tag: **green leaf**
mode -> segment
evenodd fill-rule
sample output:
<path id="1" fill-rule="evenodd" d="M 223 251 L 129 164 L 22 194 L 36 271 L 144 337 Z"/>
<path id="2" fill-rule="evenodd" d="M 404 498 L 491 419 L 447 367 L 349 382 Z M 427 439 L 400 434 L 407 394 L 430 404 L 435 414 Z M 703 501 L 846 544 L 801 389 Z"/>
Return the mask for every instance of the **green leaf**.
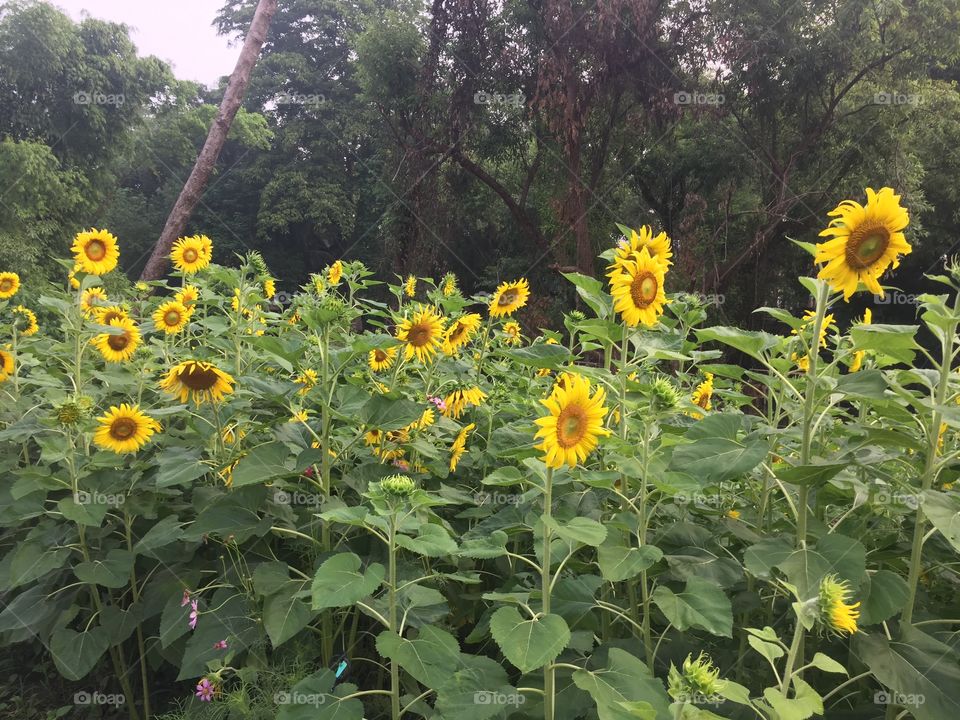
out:
<path id="1" fill-rule="evenodd" d="M 385 571 L 383 566 L 377 563 L 371 564 L 363 573 L 359 572 L 362 562 L 360 557 L 352 553 L 341 553 L 326 560 L 317 570 L 311 588 L 313 610 L 320 610 L 333 607 L 349 607 L 376 591 L 383 582 Z"/>
<path id="2" fill-rule="evenodd" d="M 542 343 L 538 343 L 530 346 L 501 351 L 502 355 L 521 365 L 534 368 L 546 368 L 555 369 L 568 364 L 571 358 L 570 352 L 564 346 Z"/>
<path id="3" fill-rule="evenodd" d="M 782 538 L 768 538 L 751 545 L 744 553 L 744 565 L 749 572 L 758 578 L 767 580 L 771 578 L 772 569 L 788 558 L 794 551 L 793 544 Z"/>
<path id="4" fill-rule="evenodd" d="M 49 649 L 55 665 L 60 673 L 68 680 L 77 681 L 86 676 L 96 665 L 108 647 L 109 643 L 107 631 L 102 627 L 96 627 L 80 633 L 68 628 L 62 627 L 54 630 L 49 641 Z"/>
<path id="5" fill-rule="evenodd" d="M 914 338 L 919 326 L 910 325 L 858 324 L 850 328 L 850 335 L 857 350 L 865 350 L 874 351 L 892 358 L 905 364 L 912 364 L 915 357 L 915 351 L 920 348 Z"/>
<path id="6" fill-rule="evenodd" d="M 822 715 L 824 710 L 822 700 L 819 694 L 803 680 L 795 676 L 792 681 L 794 686 L 795 698 L 787 698 L 776 688 L 765 688 L 764 697 L 770 704 L 776 712 L 779 720 L 805 720 L 816 714 Z"/>
<path id="7" fill-rule="evenodd" d="M 767 443 L 758 439 L 749 440 L 743 443 L 726 438 L 714 437 L 697 440 L 692 443 L 678 446 L 674 450 L 671 462 L 671 468 L 700 478 L 705 482 L 722 482 L 737 478 L 753 469 L 765 459 L 769 449 Z"/>
<path id="8" fill-rule="evenodd" d="M 652 599 L 672 624 L 681 632 L 694 627 L 703 629 L 715 635 L 732 637 L 732 610 L 730 600 L 720 587 L 710 582 L 694 576 L 687 580 L 684 592 L 677 594 L 665 586 L 658 586 L 652 595 Z"/>
<path id="9" fill-rule="evenodd" d="M 948 494 L 933 490 L 926 490 L 922 496 L 922 509 L 923 513 L 943 535 L 956 551 L 960 552 L 960 500 Z"/>
<path id="10" fill-rule="evenodd" d="M 436 709 L 439 714 L 436 719 L 445 718 L 460 720 L 486 720 L 495 716 L 502 716 L 505 711 L 511 708 L 492 702 L 497 695 L 520 697 L 515 690 L 509 685 L 507 675 L 503 667 L 489 657 L 469 655 L 461 652 L 458 664 L 448 669 L 448 677 L 444 683 L 437 688 L 437 696 Z"/>
<path id="11" fill-rule="evenodd" d="M 501 649 L 508 661 L 523 672 L 530 672 L 554 660 L 566 647 L 570 639 L 570 631 L 565 620 L 561 616 L 553 614 L 543 615 L 535 619 L 524 619 L 515 607 L 507 606 L 497 610 L 490 618 L 490 628 L 492 636 Z"/>
<path id="12" fill-rule="evenodd" d="M 176 515 L 168 515 L 153 525 L 133 547 L 133 553 L 156 557 L 156 551 L 180 540 L 183 536 L 182 524 Z"/>
<path id="13" fill-rule="evenodd" d="M 208 473 L 211 467 L 200 462 L 201 450 L 175 446 L 166 448 L 158 455 L 155 461 L 158 469 L 155 478 L 155 482 L 157 489 L 188 484 Z"/>
<path id="14" fill-rule="evenodd" d="M 663 552 L 657 547 L 653 545 L 646 545 L 636 548 L 630 548 L 619 545 L 601 545 L 598 549 L 598 563 L 604 579 L 613 582 L 618 582 L 631 579 L 648 569 L 663 557 Z"/>
<path id="15" fill-rule="evenodd" d="M 490 559 L 503 556 L 507 551 L 506 544 L 509 536 L 501 530 L 494 530 L 493 532 L 478 537 L 474 537 L 463 540 L 456 554 L 459 556 L 477 559 Z"/>
<path id="16" fill-rule="evenodd" d="M 426 524 L 420 527 L 418 536 L 414 538 L 404 535 L 396 535 L 396 544 L 399 546 L 426 557 L 441 557 L 455 554 L 457 550 L 457 544 L 450 536 L 445 528 L 436 524 Z"/>
<path id="17" fill-rule="evenodd" d="M 783 338 L 763 332 L 752 332 L 730 327 L 717 326 L 709 328 L 699 329 L 695 331 L 699 343 L 714 341 L 720 342 L 736 349 L 758 360 L 764 360 L 764 354 L 769 350 L 779 345 Z"/>
<path id="18" fill-rule="evenodd" d="M 561 524 L 552 516 L 542 516 L 541 521 L 557 536 L 571 543 L 579 543 L 592 547 L 597 547 L 605 540 L 607 532 L 606 527 L 594 520 L 584 517 L 575 517 L 568 521 Z"/>
<path id="19" fill-rule="evenodd" d="M 380 395 L 370 397 L 360 409 L 360 421 L 369 427 L 376 428 L 382 431 L 396 430 L 407 426 L 422 415 L 423 407 L 412 401 L 405 399 L 395 399 Z"/>
<path id="20" fill-rule="evenodd" d="M 612 313 L 612 298 L 604 291 L 602 282 L 598 279 L 575 272 L 571 273 L 561 273 L 565 278 L 576 286 L 578 294 L 599 318 L 606 318 Z"/>
<path id="21" fill-rule="evenodd" d="M 275 441 L 258 446 L 240 460 L 233 472 L 232 486 L 234 489 L 248 485 L 261 483 L 290 474 L 291 470 L 287 464 L 291 455 L 290 451 L 285 444 Z"/>
<path id="22" fill-rule="evenodd" d="M 417 681 L 430 688 L 438 688 L 448 680 L 451 670 L 460 664 L 460 649 L 456 638 L 444 630 L 431 626 L 424 626 L 414 640 L 403 639 L 391 631 L 384 631 L 377 637 L 376 646 L 380 654 L 396 662 Z"/>
<path id="23" fill-rule="evenodd" d="M 126 550 L 120 549 L 110 550 L 104 560 L 93 560 L 80 563 L 73 568 L 78 579 L 86 583 L 99 585 L 110 588 L 120 588 L 126 586 L 130 580 L 130 572 L 133 565 L 134 555 Z"/>
<path id="24" fill-rule="evenodd" d="M 822 653 L 816 652 L 810 664 L 825 672 L 848 675 L 849 674 L 842 664 Z"/>
<path id="25" fill-rule="evenodd" d="M 263 611 L 263 624 L 274 648 L 278 647 L 298 633 L 309 624 L 315 614 L 307 603 L 287 592 L 281 592 L 268 596 L 264 602 Z"/>
<path id="26" fill-rule="evenodd" d="M 801 599 L 809 599 L 818 593 L 821 580 L 827 575 L 836 574 L 842 579 L 848 581 L 853 589 L 857 588 L 864 574 L 866 551 L 863 545 L 854 539 L 838 534 L 831 534 L 823 537 L 818 541 L 815 549 L 800 550 L 793 553 L 778 565 L 786 575 L 790 583 L 797 587 Z"/>
<path id="27" fill-rule="evenodd" d="M 596 704 L 599 720 L 636 720 L 631 708 L 631 703 L 647 703 L 655 712 L 658 719 L 667 720 L 672 717 L 669 707 L 670 701 L 660 680 L 654 677 L 645 664 L 624 650 L 615 647 L 609 649 L 606 666 L 599 670 L 576 670 L 571 677 L 577 687 L 589 693 Z"/>
<path id="28" fill-rule="evenodd" d="M 779 469 L 775 472 L 777 478 L 784 482 L 799 485 L 807 485 L 817 487 L 822 486 L 844 469 L 849 467 L 849 463 L 831 463 L 827 464 L 816 464 L 790 467 Z"/>
<path id="29" fill-rule="evenodd" d="M 288 690 L 277 693 L 274 697 L 279 707 L 275 720 L 362 720 L 365 714 L 363 703 L 358 699 L 354 698 L 347 700 L 342 699 L 358 690 L 355 686 L 345 682 L 334 687 L 335 679 L 334 673 L 328 669 L 323 669 L 301 680 Z"/>
<path id="30" fill-rule="evenodd" d="M 859 599 L 861 603 L 861 613 L 858 623 L 863 626 L 877 624 L 892 617 L 903 609 L 909 594 L 908 585 L 902 577 L 888 570 L 881 570 L 869 575 L 862 585 Z"/>
<path id="31" fill-rule="evenodd" d="M 783 648 L 778 644 L 765 641 L 751 633 L 747 639 L 751 647 L 773 664 L 778 659 L 785 654 Z"/>
<path id="32" fill-rule="evenodd" d="M 881 371 L 876 369 L 866 369 L 858 372 L 842 375 L 837 382 L 836 391 L 842 393 L 846 396 L 853 398 L 882 399 L 885 395 L 888 387 L 885 379 Z"/>

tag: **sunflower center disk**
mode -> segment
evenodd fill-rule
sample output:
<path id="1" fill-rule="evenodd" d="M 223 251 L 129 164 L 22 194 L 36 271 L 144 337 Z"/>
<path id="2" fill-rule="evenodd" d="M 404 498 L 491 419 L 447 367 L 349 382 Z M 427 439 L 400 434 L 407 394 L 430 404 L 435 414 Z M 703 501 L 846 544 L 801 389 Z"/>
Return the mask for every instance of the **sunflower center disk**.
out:
<path id="1" fill-rule="evenodd" d="M 110 335 L 107 341 L 108 346 L 115 351 L 122 351 L 129 345 L 129 339 L 126 333 L 119 335 Z"/>
<path id="2" fill-rule="evenodd" d="M 0 283 L 0 291 L 5 292 L 9 292 L 12 288 L 13 284 L 11 280 L 7 279 L 3 279 Z"/>
<path id="3" fill-rule="evenodd" d="M 658 290 L 658 283 L 654 275 L 648 272 L 636 276 L 631 284 L 631 295 L 634 302 L 639 308 L 644 308 L 653 303 L 656 298 Z"/>
<path id="4" fill-rule="evenodd" d="M 507 306 L 511 305 L 516 301 L 517 297 L 516 291 L 508 290 L 503 293 L 500 297 L 498 301 L 498 305 L 503 306 Z"/>
<path id="5" fill-rule="evenodd" d="M 408 333 L 408 339 L 411 345 L 418 347 L 423 347 L 429 342 L 431 335 L 430 328 L 420 325 L 414 325 Z"/>
<path id="6" fill-rule="evenodd" d="M 215 386 L 218 380 L 218 375 L 211 369 L 207 369 L 197 365 L 190 367 L 180 374 L 179 379 L 181 383 L 190 389 L 196 391 L 203 391 L 208 390 Z"/>
<path id="7" fill-rule="evenodd" d="M 374 355 L 376 362 L 383 362 L 387 359 L 387 355 L 384 351 L 377 349 Z"/>
<path id="8" fill-rule="evenodd" d="M 191 263 L 196 262 L 198 258 L 198 254 L 196 250 L 191 248 L 187 249 L 183 252 L 183 258 L 186 262 Z"/>
<path id="9" fill-rule="evenodd" d="M 98 261 L 104 258 L 106 254 L 106 247 L 104 243 L 98 240 L 93 240 L 88 243 L 85 249 L 86 254 L 89 259 L 94 261 Z"/>
<path id="10" fill-rule="evenodd" d="M 890 236 L 888 229 L 881 227 L 865 227 L 852 235 L 846 251 L 847 264 L 858 269 L 867 268 L 883 256 L 889 244 Z"/>
<path id="11" fill-rule="evenodd" d="M 585 434 L 586 424 L 582 409 L 578 407 L 572 406 L 563 409 L 557 419 L 557 442 L 561 447 L 568 448 L 579 443 Z"/>
<path id="12" fill-rule="evenodd" d="M 169 310 L 164 316 L 164 320 L 165 324 L 172 327 L 177 325 L 180 323 L 181 319 L 180 313 L 174 310 Z"/>
<path id="13" fill-rule="evenodd" d="M 125 440 L 130 438 L 136 433 L 137 425 L 134 421 L 128 418 L 121 418 L 114 421 L 110 428 L 110 433 L 113 438 L 119 440 Z"/>

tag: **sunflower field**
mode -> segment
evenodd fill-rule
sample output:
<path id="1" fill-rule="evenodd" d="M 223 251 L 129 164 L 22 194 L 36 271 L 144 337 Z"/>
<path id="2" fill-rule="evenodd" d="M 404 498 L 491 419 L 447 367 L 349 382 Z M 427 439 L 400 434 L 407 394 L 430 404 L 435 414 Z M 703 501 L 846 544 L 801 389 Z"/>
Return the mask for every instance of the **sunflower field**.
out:
<path id="1" fill-rule="evenodd" d="M 7 653 L 42 657 L 87 704 L 47 708 L 50 717 L 208 718 L 300 720 L 545 718 L 610 720 L 871 718 L 945 720 L 960 712 L 960 493 L 954 487 L 960 467 L 959 264 L 947 263 L 942 294 L 921 296 L 916 325 L 886 325 L 879 311 L 841 327 L 838 310 L 859 291 L 882 295 L 909 243 L 908 213 L 892 189 L 838 204 L 816 243 L 796 242 L 811 255 L 807 315 L 761 307 L 783 327 L 780 335 L 709 324 L 702 300 L 670 289 L 671 240 L 656 229 L 620 227 L 621 241 L 603 253 L 604 279 L 567 272 L 580 300 L 555 331 L 523 326 L 524 308 L 538 290 L 520 277 L 484 295 L 464 297 L 454 275 L 381 282 L 359 262 L 336 261 L 291 297 L 279 297 L 267 264 L 254 252 L 228 267 L 212 263 L 213 243 L 205 236 L 182 237 L 173 248 L 170 281 L 130 285 L 114 271 L 124 244 L 104 229 L 79 232 L 63 265 L 63 286 L 29 287 L 14 273 L 0 273 L 0 439 L 5 480 L 0 486 L 0 637 Z"/>

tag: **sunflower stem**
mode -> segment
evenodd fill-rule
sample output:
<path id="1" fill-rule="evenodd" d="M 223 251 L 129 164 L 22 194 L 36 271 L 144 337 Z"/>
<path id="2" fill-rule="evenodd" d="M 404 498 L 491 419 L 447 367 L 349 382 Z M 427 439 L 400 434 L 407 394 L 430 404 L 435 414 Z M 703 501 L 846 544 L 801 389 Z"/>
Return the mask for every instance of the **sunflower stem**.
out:
<path id="1" fill-rule="evenodd" d="M 551 613 L 551 530 L 549 526 L 549 520 L 552 515 L 552 494 L 553 468 L 547 465 L 544 486 L 543 515 L 546 522 L 543 522 L 543 542 L 541 576 L 542 609 L 545 616 Z M 544 679 L 544 720 L 553 720 L 555 709 L 555 672 L 552 664 L 548 663 L 543 667 Z"/>

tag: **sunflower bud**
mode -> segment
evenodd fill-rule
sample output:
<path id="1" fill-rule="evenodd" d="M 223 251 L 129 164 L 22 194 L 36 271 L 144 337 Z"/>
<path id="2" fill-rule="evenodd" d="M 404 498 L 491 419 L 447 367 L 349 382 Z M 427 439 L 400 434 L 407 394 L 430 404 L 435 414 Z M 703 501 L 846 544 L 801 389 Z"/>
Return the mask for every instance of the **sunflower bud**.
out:
<path id="1" fill-rule="evenodd" d="M 252 251 L 248 254 L 247 259 L 253 270 L 256 275 L 261 277 L 270 275 L 268 267 L 262 255 L 257 251 Z"/>
<path id="2" fill-rule="evenodd" d="M 586 319 L 586 315 L 581 311 L 577 310 L 573 310 L 568 313 L 571 320 L 578 321 L 582 321 Z"/>
<path id="3" fill-rule="evenodd" d="M 679 672 L 672 664 L 668 677 L 668 692 L 673 699 L 683 702 L 688 701 L 692 698 L 705 698 L 716 696 L 722 687 L 723 681 L 719 680 L 719 669 L 715 668 L 710 658 L 701 652 L 694 661 L 690 654 L 685 659 Z"/>
<path id="4" fill-rule="evenodd" d="M 81 407 L 75 401 L 67 401 L 56 407 L 56 417 L 58 422 L 64 426 L 68 426 L 76 424 L 83 418 L 85 414 Z"/>
<path id="5" fill-rule="evenodd" d="M 401 474 L 397 474 L 384 478 L 380 483 L 380 488 L 385 494 L 395 496 L 399 498 L 407 497 L 413 493 L 416 488 L 416 483 L 409 477 Z"/>
<path id="6" fill-rule="evenodd" d="M 680 399 L 679 393 L 675 386 L 667 379 L 663 377 L 658 377 L 653 382 L 651 389 L 651 398 L 655 409 L 659 411 L 668 411 L 673 409 L 678 406 Z"/>
<path id="7" fill-rule="evenodd" d="M 860 602 L 850 605 L 846 601 L 851 591 L 847 582 L 839 580 L 835 574 L 824 577 L 820 584 L 818 600 L 819 608 L 819 620 L 829 633 L 840 635 L 849 635 L 857 632 L 857 620 L 860 614 L 859 608 Z"/>

